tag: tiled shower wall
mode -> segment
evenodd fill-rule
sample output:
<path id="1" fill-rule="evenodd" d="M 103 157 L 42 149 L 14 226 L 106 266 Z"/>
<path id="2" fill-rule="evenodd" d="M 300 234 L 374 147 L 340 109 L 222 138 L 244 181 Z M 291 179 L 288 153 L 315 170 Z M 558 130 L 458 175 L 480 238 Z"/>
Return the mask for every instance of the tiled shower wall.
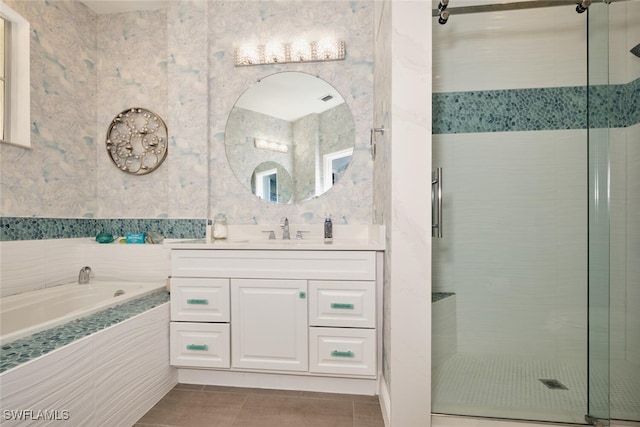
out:
<path id="1" fill-rule="evenodd" d="M 456 292 L 458 304 L 458 351 L 516 354 L 584 360 L 586 353 L 587 260 L 586 103 L 586 65 L 585 18 L 569 7 L 452 16 L 446 26 L 434 25 L 434 165 L 444 169 L 444 239 L 434 241 L 434 290 Z M 622 25 L 613 25 L 616 40 L 625 39 L 626 51 L 619 48 L 611 68 L 625 70 L 621 75 L 611 75 L 617 104 L 612 114 L 603 114 L 602 127 L 618 127 L 611 134 L 612 150 L 634 150 L 633 137 L 640 121 L 637 94 L 640 90 L 640 74 L 628 51 L 632 45 L 631 32 L 639 24 L 630 20 Z M 612 221 L 614 231 L 637 202 L 627 189 L 629 174 L 638 172 L 626 167 L 627 181 L 613 182 L 626 204 Z M 629 242 L 612 237 L 612 257 L 623 252 L 621 258 L 612 259 L 612 269 L 629 274 L 629 267 L 619 270 L 613 265 L 628 257 Z M 613 21 L 637 15 L 638 2 L 610 6 Z M 624 334 L 613 334 L 616 357 L 623 357 L 633 339 Z M 613 304 L 617 291 L 638 296 L 639 291 L 626 286 L 634 281 L 629 276 L 625 281 L 612 280 Z M 634 302 L 627 300 L 627 309 L 618 313 L 629 324 Z M 591 94 L 606 100 L 607 89 L 603 87 Z M 615 317 L 611 327 L 625 330 Z M 626 157 L 630 165 L 639 161 Z"/>

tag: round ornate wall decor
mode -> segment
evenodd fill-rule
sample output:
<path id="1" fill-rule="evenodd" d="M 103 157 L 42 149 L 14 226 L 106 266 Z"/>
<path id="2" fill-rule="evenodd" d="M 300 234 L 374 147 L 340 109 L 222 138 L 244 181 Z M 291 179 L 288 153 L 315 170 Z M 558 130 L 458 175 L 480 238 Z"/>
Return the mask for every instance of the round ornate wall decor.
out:
<path id="1" fill-rule="evenodd" d="M 131 174 L 138 175 L 148 174 L 160 166 L 167 156 L 168 144 L 168 136 L 166 124 L 158 115 L 144 108 L 130 108 L 117 115 L 112 121 L 109 127 L 106 138 L 106 147 L 111 159 L 118 169 Z"/>

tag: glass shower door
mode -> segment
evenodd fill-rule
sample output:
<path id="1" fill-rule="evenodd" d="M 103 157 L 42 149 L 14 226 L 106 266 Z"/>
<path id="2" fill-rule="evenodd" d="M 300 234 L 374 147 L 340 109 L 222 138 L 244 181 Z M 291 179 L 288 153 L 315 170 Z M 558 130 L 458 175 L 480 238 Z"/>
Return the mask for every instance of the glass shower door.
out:
<path id="1" fill-rule="evenodd" d="M 576 2 L 551 2 L 526 2 L 508 11 L 502 3 L 496 10 L 464 13 L 451 7 L 447 23 L 433 26 L 434 97 L 433 102 L 433 169 L 442 168 L 442 199 L 441 222 L 445 224 L 441 237 L 433 238 L 432 361 L 432 409 L 434 413 L 512 419 L 576 423 L 588 423 L 587 414 L 602 421 L 608 419 L 608 189 L 608 138 L 607 109 L 600 104 L 607 93 L 607 46 L 604 40 L 591 40 L 587 51 L 587 31 L 607 31 L 606 4 L 601 4 L 585 13 L 576 13 Z M 587 63 L 605 61 L 588 73 Z M 598 15 L 598 19 L 587 28 L 588 15 Z M 531 4 L 552 6 L 528 10 L 523 8 Z M 597 94 L 588 89 L 598 81 Z"/>

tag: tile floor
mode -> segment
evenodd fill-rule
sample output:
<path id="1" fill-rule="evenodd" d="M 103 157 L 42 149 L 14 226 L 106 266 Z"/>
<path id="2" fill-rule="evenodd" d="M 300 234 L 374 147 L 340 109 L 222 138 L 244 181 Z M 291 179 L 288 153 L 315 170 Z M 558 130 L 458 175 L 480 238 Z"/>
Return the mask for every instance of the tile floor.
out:
<path id="1" fill-rule="evenodd" d="M 432 409 L 434 413 L 551 421 L 581 424 L 588 409 L 587 380 L 589 376 L 586 360 L 542 359 L 493 354 L 473 354 L 457 353 L 433 371 L 433 402 Z M 595 402 L 610 402 L 612 419 L 640 420 L 640 370 L 636 364 L 618 360 L 612 363 L 611 370 L 602 371 L 602 375 L 592 375 L 590 382 L 592 388 L 590 393 Z M 569 390 L 550 390 L 539 379 L 557 379 L 566 386 Z"/>
<path id="2" fill-rule="evenodd" d="M 377 396 L 369 396 L 295 391 L 178 384 L 136 423 L 134 427 L 154 426 L 219 427 L 384 427 L 382 416 Z"/>

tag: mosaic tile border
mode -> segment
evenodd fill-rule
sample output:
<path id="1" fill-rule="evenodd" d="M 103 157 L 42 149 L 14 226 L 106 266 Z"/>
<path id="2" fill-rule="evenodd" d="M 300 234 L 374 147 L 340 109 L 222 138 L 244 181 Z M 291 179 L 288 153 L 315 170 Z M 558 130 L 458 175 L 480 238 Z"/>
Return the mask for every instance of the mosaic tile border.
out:
<path id="1" fill-rule="evenodd" d="M 437 93 L 433 94 L 432 104 L 433 110 L 433 134 L 471 133 L 573 129 L 625 127 L 640 123 L 640 78 L 627 84 L 591 87 L 588 91 L 592 108 L 589 114 L 590 123 L 587 123 L 587 87 L 536 88 L 528 89 Z"/>
<path id="2" fill-rule="evenodd" d="M 121 322 L 165 303 L 169 302 L 169 293 L 164 289 L 139 298 L 61 325 L 6 344 L 0 347 L 0 373 L 6 371 L 50 352 L 67 344 Z"/>
<path id="3" fill-rule="evenodd" d="M 117 236 L 123 236 L 127 233 L 155 231 L 160 233 L 167 238 L 173 238 L 188 239 L 205 237 L 205 219 L 116 219 L 54 218 L 19 217 L 0 217 L 0 241 L 32 240 L 89 237 L 95 236 L 100 232 L 107 232 Z"/>

